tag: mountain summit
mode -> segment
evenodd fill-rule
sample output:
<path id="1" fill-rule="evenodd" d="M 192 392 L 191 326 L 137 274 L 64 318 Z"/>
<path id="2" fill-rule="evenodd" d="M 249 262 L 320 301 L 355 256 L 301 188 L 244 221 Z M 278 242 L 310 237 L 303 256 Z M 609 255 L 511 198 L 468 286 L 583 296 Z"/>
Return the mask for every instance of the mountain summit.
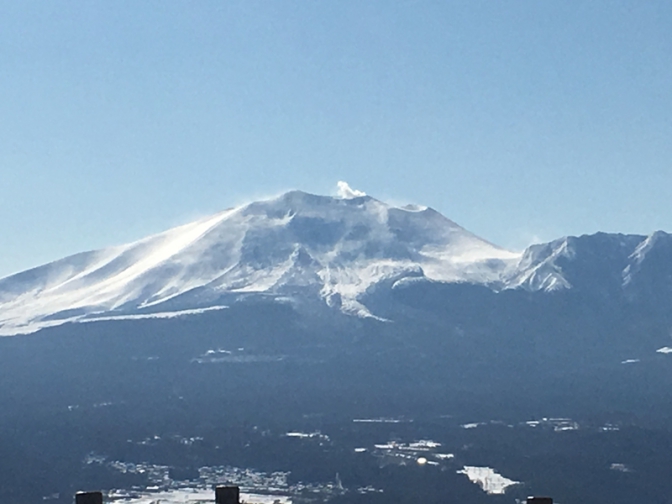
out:
<path id="1" fill-rule="evenodd" d="M 160 312 L 214 308 L 241 296 L 260 295 L 292 300 L 319 299 L 344 312 L 361 316 L 371 315 L 359 299 L 366 291 L 380 282 L 422 277 L 443 282 L 465 282 L 496 286 L 502 282 L 505 272 L 517 263 L 520 255 L 500 248 L 474 235 L 430 208 L 411 205 L 399 207 L 384 203 L 340 182 L 337 197 L 321 196 L 293 190 L 271 199 L 249 203 L 129 244 L 77 254 L 0 280 L 0 334 L 30 332 L 49 325 L 104 316 L 125 316 Z"/>

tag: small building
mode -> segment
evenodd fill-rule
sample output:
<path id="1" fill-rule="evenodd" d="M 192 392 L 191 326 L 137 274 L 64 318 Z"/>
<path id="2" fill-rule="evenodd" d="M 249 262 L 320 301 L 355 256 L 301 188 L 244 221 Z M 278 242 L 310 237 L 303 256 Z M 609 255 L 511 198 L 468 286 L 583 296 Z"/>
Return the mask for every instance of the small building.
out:
<path id="1" fill-rule="evenodd" d="M 96 491 L 92 492 L 77 492 L 75 496 L 75 504 L 103 504 L 103 497 L 102 492 Z"/>
<path id="2" fill-rule="evenodd" d="M 215 490 L 215 500 L 216 504 L 239 504 L 240 500 L 240 491 L 238 486 L 217 486 Z"/>

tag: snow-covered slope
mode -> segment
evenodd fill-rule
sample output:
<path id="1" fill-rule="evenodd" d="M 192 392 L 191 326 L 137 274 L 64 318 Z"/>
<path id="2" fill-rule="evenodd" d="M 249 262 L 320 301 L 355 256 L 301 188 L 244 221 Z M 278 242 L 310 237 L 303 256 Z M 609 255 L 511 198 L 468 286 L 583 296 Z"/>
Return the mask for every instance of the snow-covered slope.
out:
<path id="1" fill-rule="evenodd" d="M 363 316 L 371 315 L 358 298 L 381 280 L 419 277 L 448 282 L 466 282 L 498 286 L 521 255 L 497 247 L 477 237 L 430 208 L 412 206 L 398 207 L 386 204 L 341 184 L 341 196 L 336 198 L 292 191 L 273 199 L 243 205 L 130 244 L 79 254 L 0 280 L 0 335 L 30 332 L 45 326 L 94 317 L 212 308 L 235 296 L 259 294 L 295 299 L 320 299 L 345 312 Z"/>
<path id="2" fill-rule="evenodd" d="M 534 245 L 525 250 L 517 266 L 509 270 L 504 282 L 507 289 L 521 288 L 531 291 L 543 291 L 547 292 L 568 289 L 593 292 L 604 297 L 616 293 L 627 295 L 632 300 L 644 294 L 651 295 L 672 292 L 672 235 L 658 231 L 649 236 L 599 233 L 577 237 L 564 237 L 545 244 Z"/>

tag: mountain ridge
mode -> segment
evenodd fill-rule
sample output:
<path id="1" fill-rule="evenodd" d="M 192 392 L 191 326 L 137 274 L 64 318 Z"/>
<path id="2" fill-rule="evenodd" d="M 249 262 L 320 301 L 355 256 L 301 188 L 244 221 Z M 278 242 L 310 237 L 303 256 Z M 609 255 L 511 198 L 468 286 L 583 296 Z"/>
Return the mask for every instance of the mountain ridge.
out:
<path id="1" fill-rule="evenodd" d="M 268 295 L 284 299 L 317 299 L 345 313 L 362 317 L 377 317 L 360 300 L 368 290 L 384 284 L 389 286 L 406 279 L 421 278 L 441 282 L 483 285 L 495 291 L 514 289 L 548 292 L 581 287 L 587 271 L 609 269 L 600 279 L 610 278 L 609 290 L 619 274 L 622 286 L 635 285 L 648 255 L 672 242 L 668 234 L 660 231 L 650 236 L 597 234 L 562 238 L 545 244 L 533 245 L 522 252 L 510 252 L 476 236 L 433 209 L 416 205 L 394 206 L 348 188 L 338 197 L 321 196 L 293 190 L 274 198 L 242 205 L 128 244 L 77 254 L 0 279 L 0 335 L 32 332 L 46 326 L 93 317 L 159 311 L 170 304 L 172 311 L 203 309 L 222 305 L 241 296 Z"/>

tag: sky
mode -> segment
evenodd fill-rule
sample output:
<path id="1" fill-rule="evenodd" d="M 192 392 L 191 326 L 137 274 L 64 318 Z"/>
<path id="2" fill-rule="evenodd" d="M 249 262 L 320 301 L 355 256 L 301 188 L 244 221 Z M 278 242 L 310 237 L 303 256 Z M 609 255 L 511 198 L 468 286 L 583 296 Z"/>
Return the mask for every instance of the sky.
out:
<path id="1" fill-rule="evenodd" d="M 338 180 L 383 201 L 429 205 L 486 240 L 517 251 L 534 242 L 601 231 L 644 234 L 672 228 L 672 6 L 669 0 L 518 1 L 444 0 L 332 0 L 68 1 L 0 0 L 0 277 L 78 252 L 129 242 L 241 203 L 296 189 L 319 194 L 335 194 Z"/>

